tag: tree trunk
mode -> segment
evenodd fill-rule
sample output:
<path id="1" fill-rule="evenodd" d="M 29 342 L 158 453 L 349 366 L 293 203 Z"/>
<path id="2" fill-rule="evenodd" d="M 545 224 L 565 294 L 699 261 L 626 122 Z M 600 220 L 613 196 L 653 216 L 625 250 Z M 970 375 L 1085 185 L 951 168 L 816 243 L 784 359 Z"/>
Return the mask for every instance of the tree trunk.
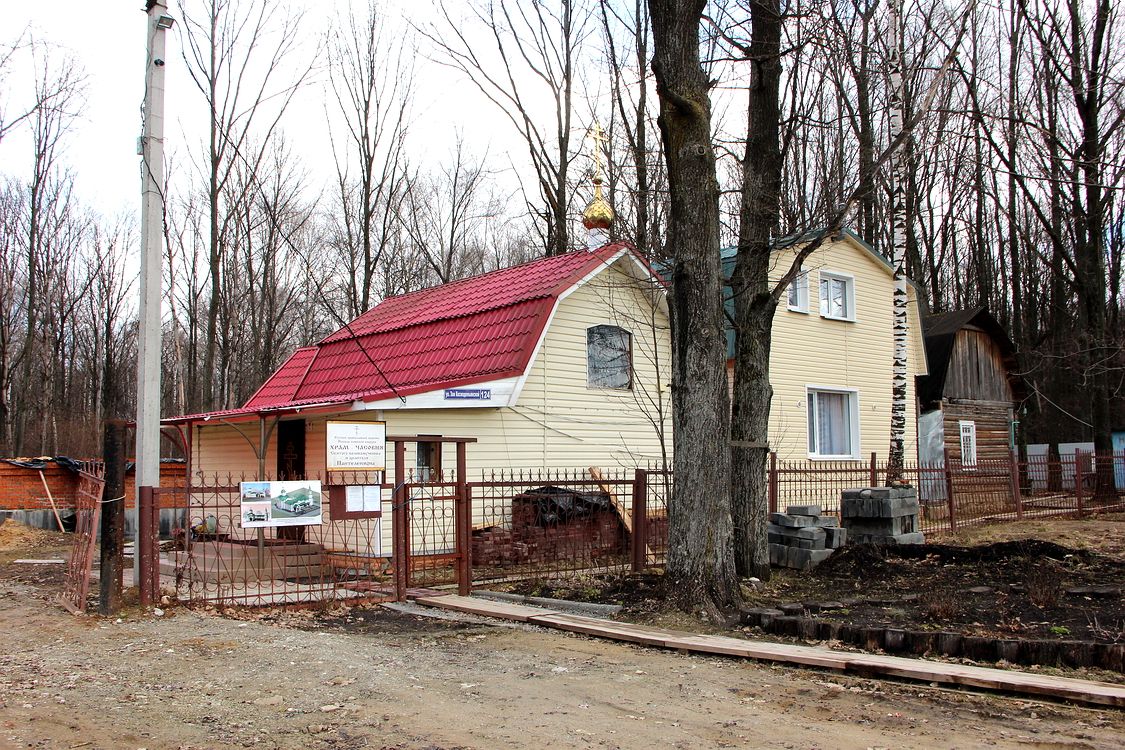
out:
<path id="1" fill-rule="evenodd" d="M 716 617 L 740 603 L 741 594 L 735 571 L 730 500 L 729 407 L 725 369 L 726 360 L 719 246 L 719 193 L 711 134 L 710 83 L 699 62 L 699 30 L 705 1 L 649 0 L 654 45 L 653 68 L 660 102 L 659 122 L 668 170 L 671 218 L 668 242 L 674 253 L 670 312 L 673 338 L 673 421 L 676 444 L 674 455 L 675 485 L 669 508 L 669 543 L 665 580 L 672 601 L 682 608 Z"/>
<path id="2" fill-rule="evenodd" d="M 738 254 L 730 285 L 734 296 L 736 340 L 731 445 L 732 471 L 732 502 L 737 573 L 768 580 L 770 573 L 766 528 L 768 497 L 766 478 L 769 417 L 773 391 L 769 379 L 773 319 L 778 302 L 770 287 L 772 241 L 780 222 L 780 193 L 782 162 L 779 139 L 780 115 L 779 107 L 781 18 L 780 0 L 755 0 L 751 3 L 752 33 L 749 55 L 753 69 L 749 91 L 747 140 L 743 159 Z"/>
<path id="3" fill-rule="evenodd" d="M 894 270 L 892 391 L 890 441 L 887 471 L 887 485 L 895 485 L 904 482 L 905 440 L 908 366 L 907 355 L 907 292 L 906 273 L 907 215 L 905 197 L 907 173 L 905 161 L 906 143 L 901 141 L 892 159 L 893 170 L 892 215 L 893 224 L 892 265 Z M 901 0 L 891 0 L 889 7 L 891 16 L 890 83 L 890 136 L 893 144 L 900 140 L 904 126 L 903 70 Z"/>

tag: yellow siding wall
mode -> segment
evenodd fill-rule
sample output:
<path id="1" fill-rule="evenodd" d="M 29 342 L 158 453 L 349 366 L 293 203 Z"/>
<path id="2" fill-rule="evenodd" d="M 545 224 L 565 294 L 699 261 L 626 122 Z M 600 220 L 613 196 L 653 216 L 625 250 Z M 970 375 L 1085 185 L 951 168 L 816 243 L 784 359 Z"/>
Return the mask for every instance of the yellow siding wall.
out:
<path id="1" fill-rule="evenodd" d="M 193 477 L 198 478 L 200 474 L 210 483 L 217 477 L 220 483 L 246 481 L 258 479 L 258 460 L 255 452 L 260 439 L 260 430 L 258 420 L 233 425 L 223 424 L 198 423 L 193 426 L 192 442 L 193 446 L 191 466 Z M 267 477 L 274 476 L 276 465 L 276 431 L 267 442 L 265 468 Z"/>
<path id="2" fill-rule="evenodd" d="M 892 322 L 893 279 L 887 268 L 847 238 L 829 243 L 812 254 L 803 265 L 808 274 L 809 305 L 807 314 L 788 310 L 787 299 L 783 296 L 774 320 L 770 378 L 774 389 L 770 425 L 770 443 L 783 461 L 808 458 L 806 386 L 814 385 L 857 389 L 860 424 L 860 457 L 868 457 L 872 451 L 885 459 L 889 445 L 893 355 Z M 851 275 L 855 280 L 855 323 L 822 318 L 819 312 L 819 275 L 821 270 Z M 910 331 L 908 368 L 913 375 L 926 373 L 917 297 L 910 286 L 908 311 Z M 908 377 L 906 452 L 907 460 L 917 457 L 917 437 L 915 385 L 914 376 Z M 774 269 L 776 279 L 784 273 L 792 256 L 779 253 Z"/>

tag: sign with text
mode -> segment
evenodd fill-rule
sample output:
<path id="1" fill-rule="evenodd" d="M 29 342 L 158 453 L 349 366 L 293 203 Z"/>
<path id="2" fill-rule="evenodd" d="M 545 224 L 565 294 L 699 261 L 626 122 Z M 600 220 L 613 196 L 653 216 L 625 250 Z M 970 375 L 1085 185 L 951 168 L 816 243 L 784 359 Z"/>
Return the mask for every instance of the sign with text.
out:
<path id="1" fill-rule="evenodd" d="M 477 389 L 458 388 L 460 389 L 444 389 L 444 400 L 491 400 L 492 396 L 492 390 L 483 388 Z"/>
<path id="2" fill-rule="evenodd" d="M 327 421 L 326 426 L 326 470 L 331 471 L 384 471 L 386 467 L 386 422 L 347 422 Z"/>
<path id="3" fill-rule="evenodd" d="M 350 513 L 364 513 L 381 512 L 383 501 L 389 502 L 389 496 L 385 498 L 385 494 L 389 494 L 389 490 L 385 490 L 379 485 L 372 485 L 368 486 L 346 486 L 345 512 Z"/>
<path id="4" fill-rule="evenodd" d="M 322 521 L 322 494 L 320 481 L 313 480 L 295 481 L 253 481 L 240 483 L 240 512 L 242 528 L 256 528 L 284 526 L 320 525 Z"/>

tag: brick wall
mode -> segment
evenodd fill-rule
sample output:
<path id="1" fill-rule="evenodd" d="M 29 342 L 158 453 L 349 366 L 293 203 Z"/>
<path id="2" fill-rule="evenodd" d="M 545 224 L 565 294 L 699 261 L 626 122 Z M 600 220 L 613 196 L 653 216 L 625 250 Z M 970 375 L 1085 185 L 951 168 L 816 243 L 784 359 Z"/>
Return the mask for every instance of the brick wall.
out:
<path id="1" fill-rule="evenodd" d="M 44 479 L 56 506 L 61 509 L 74 507 L 78 480 L 78 474 L 51 462 L 42 470 L 42 479 L 39 470 L 26 468 L 0 461 L 0 510 L 49 510 L 51 506 L 43 481 Z M 185 464 L 167 463 L 161 465 L 161 486 L 184 485 Z M 134 473 L 131 469 L 126 476 L 126 495 L 128 508 L 134 507 Z"/>

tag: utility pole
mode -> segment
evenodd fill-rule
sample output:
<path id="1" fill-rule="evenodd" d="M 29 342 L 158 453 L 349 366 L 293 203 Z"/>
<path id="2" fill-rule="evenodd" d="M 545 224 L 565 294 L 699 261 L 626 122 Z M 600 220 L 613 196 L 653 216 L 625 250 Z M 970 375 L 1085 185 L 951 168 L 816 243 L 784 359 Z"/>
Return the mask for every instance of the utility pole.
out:
<path id="1" fill-rule="evenodd" d="M 147 42 L 143 128 L 140 145 L 142 165 L 141 259 L 139 293 L 139 329 L 138 352 L 135 500 L 138 522 L 140 507 L 140 487 L 158 486 L 160 481 L 161 325 L 162 264 L 165 178 L 163 136 L 165 61 L 165 33 L 174 23 L 163 0 L 148 0 L 146 6 L 148 21 L 146 26 Z M 139 545 L 135 544 L 133 581 L 136 586 L 140 580 L 140 564 Z"/>

